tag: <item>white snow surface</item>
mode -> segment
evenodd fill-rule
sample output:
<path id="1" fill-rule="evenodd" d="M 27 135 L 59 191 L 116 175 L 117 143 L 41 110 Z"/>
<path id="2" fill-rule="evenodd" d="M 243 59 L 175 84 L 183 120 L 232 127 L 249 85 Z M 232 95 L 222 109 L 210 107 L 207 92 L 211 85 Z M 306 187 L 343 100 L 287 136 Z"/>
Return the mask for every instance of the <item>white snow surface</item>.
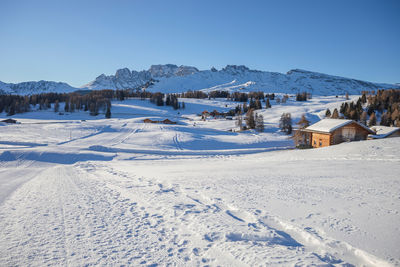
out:
<path id="1" fill-rule="evenodd" d="M 235 121 L 216 119 L 201 121 L 195 114 L 205 110 L 216 109 L 220 111 L 233 107 L 235 103 L 223 100 L 184 99 L 187 108 L 178 112 L 166 107 L 158 107 L 145 101 L 134 99 L 113 103 L 112 118 L 108 120 L 81 113 L 58 115 L 51 111 L 31 112 L 13 117 L 22 123 L 16 125 L 2 124 L 0 128 L 0 266 L 88 265 L 177 266 L 400 266 L 399 228 L 400 194 L 400 138 L 362 141 L 309 150 L 286 149 L 294 144 L 276 128 L 281 113 L 291 112 L 295 122 L 306 111 L 313 122 L 321 118 L 326 108 L 338 107 L 346 99 L 331 97 L 314 97 L 310 102 L 296 102 L 291 99 L 286 104 L 278 105 L 272 102 L 272 109 L 260 111 L 264 115 L 266 132 L 262 133 L 250 131 L 238 133 L 226 131 L 235 127 Z M 160 119 L 167 118 L 177 121 L 178 125 L 146 124 L 141 122 L 145 118 Z"/>

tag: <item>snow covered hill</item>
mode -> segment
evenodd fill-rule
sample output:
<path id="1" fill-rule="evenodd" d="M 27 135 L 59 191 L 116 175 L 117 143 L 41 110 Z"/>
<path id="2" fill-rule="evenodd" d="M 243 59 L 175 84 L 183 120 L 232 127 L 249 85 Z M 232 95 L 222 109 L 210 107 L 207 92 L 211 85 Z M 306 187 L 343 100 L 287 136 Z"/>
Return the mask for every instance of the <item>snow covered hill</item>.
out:
<path id="1" fill-rule="evenodd" d="M 17 83 L 5 83 L 0 81 L 0 94 L 12 94 L 27 95 L 45 93 L 49 93 L 53 92 L 58 93 L 67 93 L 75 91 L 79 89 L 62 82 L 46 81 L 40 80 L 42 81 L 33 81 Z"/>
<path id="2" fill-rule="evenodd" d="M 286 74 L 271 72 L 252 70 L 242 65 L 228 65 L 219 71 L 214 68 L 207 70 L 200 71 L 194 67 L 166 64 L 168 65 L 152 65 L 148 71 L 131 71 L 127 68 L 118 70 L 115 75 L 107 76 L 103 74 L 90 83 L 83 86 L 82 88 L 95 89 L 119 89 L 143 87 L 149 87 L 148 90 L 155 92 L 173 93 L 182 92 L 189 90 L 199 90 L 208 91 L 217 90 L 240 91 L 256 91 L 290 93 L 295 93 L 301 91 L 306 91 L 311 92 L 316 95 L 333 95 L 349 93 L 350 94 L 359 94 L 364 90 L 372 90 L 394 88 L 400 88 L 398 85 L 373 83 L 314 72 L 296 69 L 290 71 Z"/>

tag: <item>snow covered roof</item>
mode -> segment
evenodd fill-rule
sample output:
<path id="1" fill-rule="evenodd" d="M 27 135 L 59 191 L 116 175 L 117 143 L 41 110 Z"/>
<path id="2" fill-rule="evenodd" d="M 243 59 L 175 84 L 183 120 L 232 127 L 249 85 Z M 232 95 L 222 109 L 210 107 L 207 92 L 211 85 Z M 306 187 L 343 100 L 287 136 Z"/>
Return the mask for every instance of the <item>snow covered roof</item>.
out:
<path id="1" fill-rule="evenodd" d="M 390 135 L 395 132 L 400 130 L 400 127 L 396 127 L 378 126 L 374 126 L 370 128 L 377 133 L 374 135 L 370 135 L 374 138 L 384 138 Z"/>
<path id="2" fill-rule="evenodd" d="M 305 129 L 307 131 L 314 131 L 321 132 L 330 133 L 336 130 L 337 129 L 354 122 L 355 123 L 356 123 L 365 129 L 369 132 L 372 132 L 372 130 L 361 124 L 357 122 L 352 120 L 338 119 L 323 119 L 318 122 L 310 126 Z"/>

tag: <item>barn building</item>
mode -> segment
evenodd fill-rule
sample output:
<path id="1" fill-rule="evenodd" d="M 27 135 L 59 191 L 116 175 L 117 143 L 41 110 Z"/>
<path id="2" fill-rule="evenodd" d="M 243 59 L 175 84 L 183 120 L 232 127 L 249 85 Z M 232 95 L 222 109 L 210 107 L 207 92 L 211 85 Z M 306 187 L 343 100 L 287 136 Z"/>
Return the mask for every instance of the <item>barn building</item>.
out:
<path id="1" fill-rule="evenodd" d="M 374 132 L 370 129 L 364 125 L 352 120 L 336 119 L 324 119 L 304 129 L 300 130 L 301 135 L 300 141 L 297 143 L 304 145 L 311 146 L 315 148 L 320 147 L 324 147 L 337 144 L 344 142 L 366 140 L 369 134 L 374 134 Z"/>

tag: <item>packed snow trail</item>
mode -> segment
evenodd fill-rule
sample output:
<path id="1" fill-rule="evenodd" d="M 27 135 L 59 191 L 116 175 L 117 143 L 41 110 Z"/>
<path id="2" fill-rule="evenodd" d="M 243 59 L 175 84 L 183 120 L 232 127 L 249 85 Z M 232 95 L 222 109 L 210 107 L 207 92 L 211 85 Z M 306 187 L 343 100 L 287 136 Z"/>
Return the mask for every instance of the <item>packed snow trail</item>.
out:
<path id="1" fill-rule="evenodd" d="M 117 160 L 111 162 L 89 161 L 72 164 L 48 166 L 12 193 L 0 207 L 0 266 L 25 265 L 41 266 L 46 265 L 76 266 L 89 265 L 165 265 L 188 266 L 198 265 L 247 266 L 261 265 L 276 266 L 311 265 L 340 265 L 391 266 L 388 262 L 381 259 L 344 241 L 336 240 L 311 225 L 304 227 L 293 219 L 297 217 L 292 213 L 292 222 L 284 219 L 285 213 L 279 214 L 279 208 L 283 208 L 282 203 L 291 204 L 291 198 L 298 198 L 305 203 L 311 199 L 301 194 L 310 185 L 305 177 L 304 185 L 287 171 L 279 171 L 274 162 L 287 152 L 273 152 L 256 155 L 231 158 L 187 159 L 182 161 L 166 160 L 147 161 Z M 301 160 L 302 166 L 315 167 L 312 161 Z M 253 165 L 253 171 L 239 175 L 241 169 L 249 169 Z M 345 160 L 335 165 L 339 169 L 345 166 Z M 332 175 L 332 169 L 325 169 L 325 175 Z M 365 198 L 365 192 L 360 192 L 359 198 Z M 393 259 L 392 264 L 399 265 L 398 259 Z M 284 180 L 275 175 L 288 175 Z M 339 185 L 337 193 L 344 193 Z M 271 172 L 267 177 L 260 173 Z M 293 166 L 299 163 L 292 159 Z M 258 162 L 263 162 L 264 166 L 260 167 Z M 319 187 L 323 191 L 329 188 Z M 281 191 L 277 195 L 274 190 Z M 204 169 L 205 162 L 208 170 Z"/>

